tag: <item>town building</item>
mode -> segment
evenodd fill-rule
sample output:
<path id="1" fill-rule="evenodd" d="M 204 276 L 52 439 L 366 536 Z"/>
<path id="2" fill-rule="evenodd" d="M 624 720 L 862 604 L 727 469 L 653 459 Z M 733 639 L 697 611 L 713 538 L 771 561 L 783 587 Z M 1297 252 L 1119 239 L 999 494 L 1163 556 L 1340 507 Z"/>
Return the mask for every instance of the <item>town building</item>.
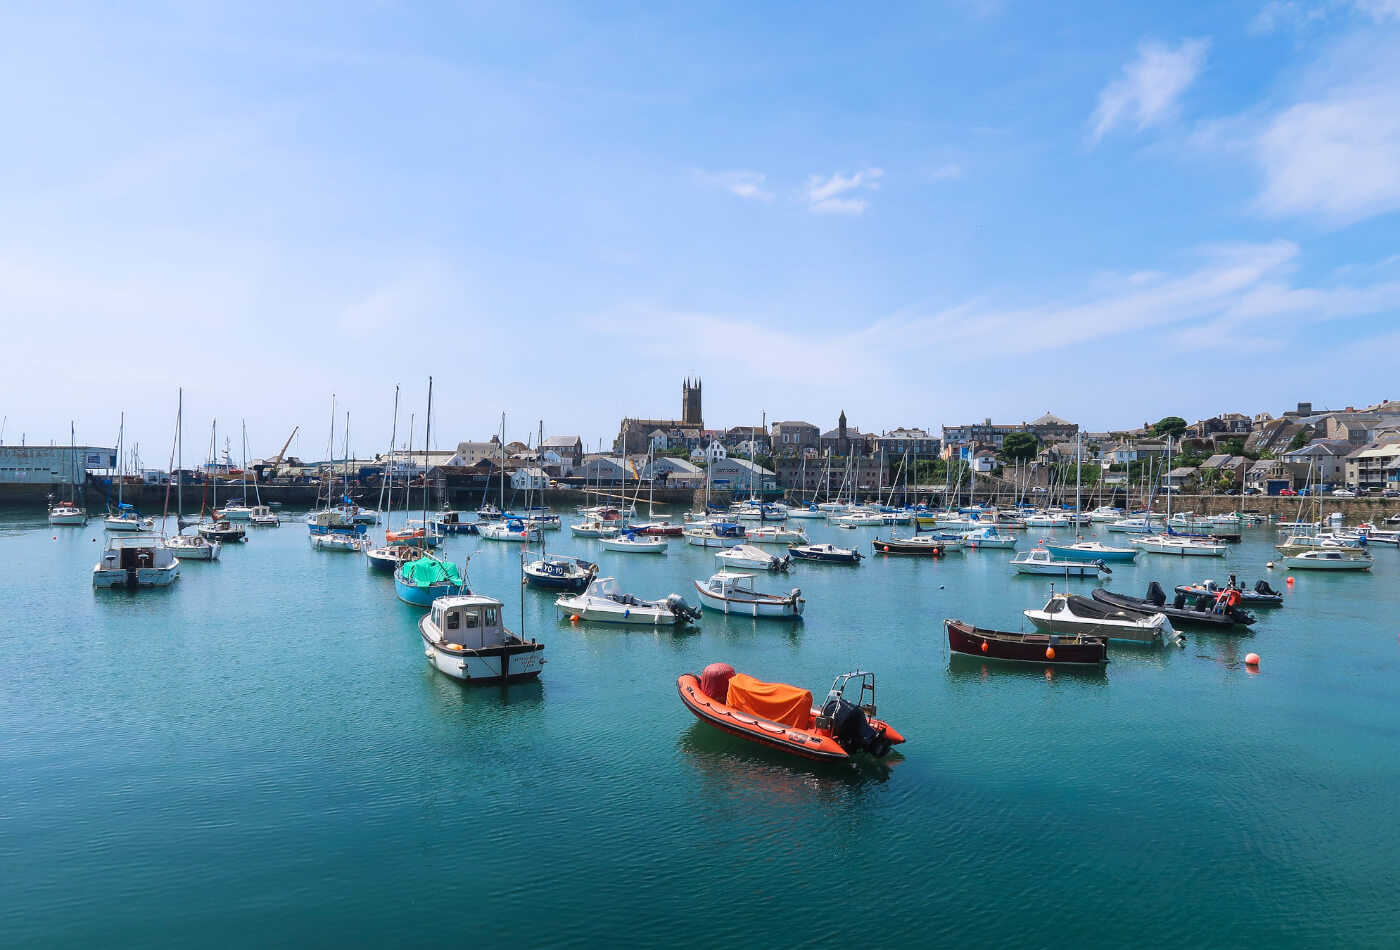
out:
<path id="1" fill-rule="evenodd" d="M 815 452 L 819 451 L 821 433 L 819 427 L 810 423 L 801 421 L 774 422 L 770 428 L 770 435 L 773 454 L 781 456 L 801 455 L 809 451 Z"/>
<path id="2" fill-rule="evenodd" d="M 88 446 L 66 446 L 0 445 L 0 484 L 65 485 L 84 482 L 88 470 L 102 470 L 114 473 L 118 465 L 116 450 L 111 448 Z"/>
<path id="3" fill-rule="evenodd" d="M 886 459 L 884 465 L 875 457 L 854 457 L 834 463 L 828 458 L 780 456 L 773 459 L 778 487 L 804 495 L 815 495 L 821 498 L 834 497 L 841 493 L 843 484 L 849 489 L 852 484 L 860 491 L 871 491 L 890 487 L 891 472 L 900 464 Z"/>
<path id="4" fill-rule="evenodd" d="M 747 459 L 731 457 L 716 459 L 709 466 L 708 482 L 711 488 L 753 492 L 777 488 L 776 473 Z"/>
<path id="5" fill-rule="evenodd" d="M 1400 458 L 1400 437 L 1390 441 L 1376 442 L 1354 451 L 1345 458 L 1345 482 L 1347 486 L 1361 492 L 1382 490 L 1393 486 L 1390 482 L 1390 476 L 1397 470 L 1395 464 Z"/>
<path id="6" fill-rule="evenodd" d="M 899 428 L 887 432 L 878 437 L 877 450 L 882 451 L 888 456 L 902 456 L 907 455 L 924 458 L 936 458 L 941 450 L 941 440 L 930 436 L 929 431 L 918 428 Z"/>
<path id="7" fill-rule="evenodd" d="M 1315 439 L 1303 447 L 1285 452 L 1280 457 L 1296 481 L 1306 484 L 1309 480 L 1318 486 L 1339 487 L 1346 482 L 1346 457 L 1357 449 L 1344 439 Z"/>
<path id="8" fill-rule="evenodd" d="M 699 439 L 704 428 L 702 410 L 702 385 L 699 379 L 683 381 L 682 394 L 682 415 L 680 419 L 659 419 L 623 418 L 613 451 L 631 455 L 644 453 L 660 438 L 664 439 L 667 448 L 691 445 L 693 440 Z"/>
<path id="9" fill-rule="evenodd" d="M 557 455 L 561 463 L 567 461 L 570 468 L 580 463 L 584 453 L 583 443 L 578 435 L 563 435 L 545 438 L 540 447 L 542 458 L 545 453 L 553 452 Z"/>

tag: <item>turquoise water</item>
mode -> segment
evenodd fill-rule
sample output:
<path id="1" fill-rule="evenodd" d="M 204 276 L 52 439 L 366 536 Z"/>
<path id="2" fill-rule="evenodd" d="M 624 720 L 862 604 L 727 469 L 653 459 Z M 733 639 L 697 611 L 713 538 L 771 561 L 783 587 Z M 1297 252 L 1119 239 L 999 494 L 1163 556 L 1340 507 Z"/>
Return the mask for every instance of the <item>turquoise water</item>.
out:
<path id="1" fill-rule="evenodd" d="M 0 523 L 0 931 L 7 946 L 206 946 L 419 943 L 549 946 L 657 945 L 884 946 L 1394 946 L 1400 942 L 1400 661 L 1400 551 L 1379 549 L 1371 577 L 1298 573 L 1287 603 L 1244 636 L 1189 632 L 1185 649 L 1114 647 L 1104 674 L 1003 668 L 949 658 L 941 621 L 948 616 L 1020 630 L 1020 610 L 1044 603 L 1048 579 L 1013 576 L 1007 551 L 975 551 L 938 561 L 873 557 L 856 568 L 803 563 L 767 588 L 802 587 L 809 604 L 803 625 L 706 615 L 696 631 L 656 631 L 556 621 L 551 594 L 524 590 L 524 634 L 545 640 L 550 661 L 538 685 L 466 688 L 428 669 L 410 608 L 355 555 L 311 550 L 302 524 L 257 530 L 213 563 L 187 563 L 169 591 L 93 592 L 89 573 L 101 546 L 100 524 L 64 529 L 6 513 Z M 693 720 L 675 696 L 675 676 L 716 661 L 823 693 L 835 675 L 856 666 L 877 671 L 880 712 L 910 739 L 898 756 L 855 770 L 808 765 L 719 734 Z M 685 593 L 715 570 L 712 553 L 674 541 L 667 557 L 611 553 L 551 532 L 551 548 L 595 558 L 639 596 Z M 1128 593 L 1235 572 L 1252 584 L 1271 555 L 1272 531 L 1254 528 L 1223 560 L 1148 556 L 1116 568 L 1110 586 Z M 517 630 L 521 611 L 517 546 L 455 536 L 446 551 L 469 562 L 474 588 L 501 598 Z M 877 529 L 841 531 L 808 522 L 813 539 L 868 545 Z M 1257 674 L 1241 664 L 1251 650 L 1263 658 Z"/>

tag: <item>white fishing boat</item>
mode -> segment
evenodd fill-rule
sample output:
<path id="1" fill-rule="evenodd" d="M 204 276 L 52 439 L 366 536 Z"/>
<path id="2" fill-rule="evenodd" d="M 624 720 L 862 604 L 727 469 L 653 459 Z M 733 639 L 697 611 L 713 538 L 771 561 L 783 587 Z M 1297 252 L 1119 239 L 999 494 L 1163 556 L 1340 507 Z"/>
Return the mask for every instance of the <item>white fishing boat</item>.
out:
<path id="1" fill-rule="evenodd" d="M 96 588 L 126 588 L 133 589 L 168 586 L 178 579 L 180 562 L 171 551 L 162 546 L 159 539 L 150 535 L 121 535 L 108 538 L 101 560 L 94 566 L 93 583 Z"/>
<path id="2" fill-rule="evenodd" d="M 1163 534 L 1134 538 L 1130 541 L 1143 552 L 1177 556 L 1223 556 L 1226 552 L 1226 545 Z"/>
<path id="3" fill-rule="evenodd" d="M 1071 577 L 1093 577 L 1112 574 L 1111 570 L 1101 562 L 1082 561 L 1056 558 L 1046 548 L 1038 547 L 1017 555 L 1010 562 L 1017 573 Z"/>
<path id="4" fill-rule="evenodd" d="M 480 536 L 485 540 L 514 542 L 519 543 L 530 543 L 540 540 L 543 531 L 537 526 L 529 525 L 517 519 L 511 519 L 482 524 L 479 530 Z"/>
<path id="5" fill-rule="evenodd" d="M 786 571 L 790 564 L 790 555 L 779 557 L 753 545 L 744 544 L 734 547 L 717 551 L 715 557 L 726 567 L 746 569 L 752 568 L 768 571 Z"/>
<path id="6" fill-rule="evenodd" d="M 264 505 L 254 506 L 248 521 L 253 525 L 260 527 L 280 527 L 280 516 L 269 507 Z"/>
<path id="7" fill-rule="evenodd" d="M 612 577 L 601 577 L 593 580 L 582 594 L 560 596 L 556 601 L 556 609 L 561 617 L 576 618 L 581 620 L 657 626 L 684 624 L 699 618 L 699 609 L 690 607 L 680 595 L 674 593 L 663 600 L 650 601 L 622 592 L 616 579 Z"/>
<path id="8" fill-rule="evenodd" d="M 1316 548 L 1285 557 L 1283 561 L 1286 568 L 1304 570 L 1359 571 L 1369 571 L 1374 563 L 1373 559 L 1366 553 L 1336 548 Z"/>
<path id="9" fill-rule="evenodd" d="M 668 549 L 668 542 L 662 537 L 650 537 L 642 536 L 632 531 L 627 531 L 614 536 L 599 539 L 601 546 L 608 550 L 626 553 L 665 554 Z"/>
<path id="10" fill-rule="evenodd" d="M 746 536 L 746 540 L 751 543 L 762 544 L 777 544 L 786 545 L 795 543 L 800 544 L 810 543 L 810 538 L 802 528 L 793 528 L 777 526 L 762 526 L 748 529 Z"/>
<path id="11" fill-rule="evenodd" d="M 723 613 L 760 618 L 773 618 L 796 619 L 801 617 L 805 606 L 800 589 L 794 588 L 786 594 L 772 594 L 755 591 L 753 574 L 723 571 L 714 575 L 704 584 L 697 580 L 694 584 L 703 606 Z"/>
<path id="12" fill-rule="evenodd" d="M 461 594 L 438 597 L 432 601 L 431 610 L 420 619 L 418 624 L 426 657 L 437 670 L 452 678 L 472 683 L 504 683 L 538 678 L 545 662 L 544 645 L 533 639 L 527 641 L 504 628 L 501 601 L 477 594 Z"/>
<path id="13" fill-rule="evenodd" d="M 1095 636 L 1140 643 L 1158 643 L 1175 641 L 1179 637 L 1165 614 L 1156 613 L 1145 616 L 1132 614 L 1120 608 L 1074 594 L 1054 593 L 1043 608 L 1036 610 L 1024 610 L 1023 614 L 1039 629 L 1046 632 Z"/>
<path id="14" fill-rule="evenodd" d="M 223 542 L 210 540 L 198 534 L 192 535 L 179 534 L 165 539 L 161 544 L 178 558 L 185 561 L 194 560 L 215 560 L 220 557 Z"/>

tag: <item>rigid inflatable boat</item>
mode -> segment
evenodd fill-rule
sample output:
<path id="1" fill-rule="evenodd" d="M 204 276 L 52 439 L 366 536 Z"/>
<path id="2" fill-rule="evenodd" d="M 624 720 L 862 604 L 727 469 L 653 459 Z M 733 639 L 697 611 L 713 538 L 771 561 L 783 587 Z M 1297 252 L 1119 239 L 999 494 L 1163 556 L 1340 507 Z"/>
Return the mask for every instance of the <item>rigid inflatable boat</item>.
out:
<path id="1" fill-rule="evenodd" d="M 739 673 L 725 663 L 710 664 L 699 677 L 684 673 L 676 680 L 679 694 L 686 707 L 699 719 L 731 735 L 808 759 L 831 762 L 846 761 L 863 752 L 880 759 L 893 745 L 905 742 L 904 737 L 883 721 L 875 718 L 873 672 L 854 671 L 837 677 L 821 707 L 813 707 L 811 691 L 780 683 L 767 683 Z M 857 700 L 852 702 L 844 695 L 851 684 L 859 684 Z"/>

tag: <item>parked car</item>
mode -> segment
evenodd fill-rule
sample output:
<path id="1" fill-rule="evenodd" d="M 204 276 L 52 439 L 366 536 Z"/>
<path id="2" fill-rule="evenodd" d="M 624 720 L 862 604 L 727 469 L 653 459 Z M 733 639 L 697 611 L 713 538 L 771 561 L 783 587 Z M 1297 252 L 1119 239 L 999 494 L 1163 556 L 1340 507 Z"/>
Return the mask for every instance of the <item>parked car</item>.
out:
<path id="1" fill-rule="evenodd" d="M 1381 492 L 1381 497 L 1386 498 L 1400 498 L 1400 490 L 1392 489 L 1386 489 Z"/>
<path id="2" fill-rule="evenodd" d="M 1333 497 L 1352 498 L 1356 497 L 1355 491 L 1354 492 L 1344 488 L 1333 490 Z"/>
<path id="3" fill-rule="evenodd" d="M 1224 494 L 1228 496 L 1232 496 L 1239 495 L 1240 491 L 1235 488 L 1231 488 L 1226 490 Z"/>
<path id="4" fill-rule="evenodd" d="M 1246 487 L 1243 493 L 1246 495 L 1258 495 L 1262 494 L 1261 489 L 1254 487 Z"/>
<path id="5" fill-rule="evenodd" d="M 1284 488 L 1279 493 L 1280 496 L 1298 496 L 1299 492 L 1290 488 Z"/>

